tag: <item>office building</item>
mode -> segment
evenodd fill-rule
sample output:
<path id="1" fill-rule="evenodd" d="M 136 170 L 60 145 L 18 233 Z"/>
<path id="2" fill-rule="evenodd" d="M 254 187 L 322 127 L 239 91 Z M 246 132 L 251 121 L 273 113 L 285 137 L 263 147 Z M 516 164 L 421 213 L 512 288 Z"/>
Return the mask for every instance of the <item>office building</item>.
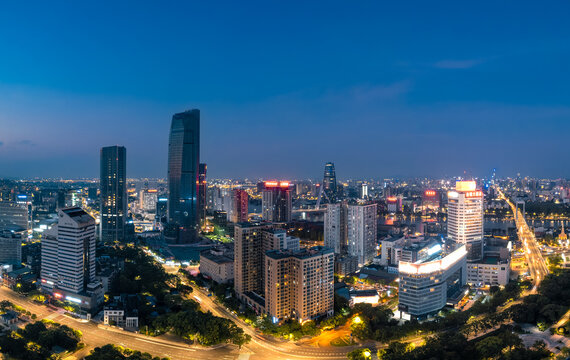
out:
<path id="1" fill-rule="evenodd" d="M 336 200 L 337 196 L 337 182 L 335 168 L 334 163 L 328 161 L 325 165 L 323 183 L 323 190 L 328 198 L 330 203 L 332 203 Z"/>
<path id="2" fill-rule="evenodd" d="M 497 238 L 488 238 L 484 247 L 484 258 L 480 261 L 467 263 L 467 282 L 475 287 L 499 285 L 504 286 L 510 281 L 511 255 L 512 245 L 510 241 Z"/>
<path id="3" fill-rule="evenodd" d="M 58 210 L 58 223 L 44 232 L 41 251 L 41 285 L 43 290 L 52 293 L 56 298 L 71 301 L 87 309 L 93 310 L 100 304 L 103 296 L 101 283 L 95 280 L 95 220 L 81 208 L 73 207 Z"/>
<path id="4" fill-rule="evenodd" d="M 165 223 L 167 220 L 167 208 L 168 198 L 166 197 L 161 196 L 157 198 L 156 209 L 156 221 L 158 222 Z"/>
<path id="5" fill-rule="evenodd" d="M 263 230 L 272 228 L 271 224 L 265 223 L 237 223 L 234 229 L 234 282 L 235 290 L 238 296 L 243 299 L 243 295 L 250 293 L 254 293 L 262 297 L 264 292 L 263 281 L 263 271 L 262 273 L 264 251 L 263 246 Z"/>
<path id="6" fill-rule="evenodd" d="M 360 199 L 367 199 L 369 195 L 368 186 L 368 184 L 367 183 L 363 183 L 360 185 L 360 189 L 359 194 Z"/>
<path id="7" fill-rule="evenodd" d="M 318 246 L 313 248 L 295 251 L 287 250 L 276 250 L 268 251 L 265 256 L 265 304 L 267 313 L 275 323 L 292 318 L 301 322 L 317 318 L 321 316 L 331 316 L 334 311 L 333 301 L 334 297 L 334 279 L 333 270 L 334 254 L 332 249 Z"/>
<path id="8" fill-rule="evenodd" d="M 358 204 L 349 204 L 347 210 L 347 231 L 348 255 L 357 257 L 360 266 L 372 261 L 376 255 L 377 225 L 377 204 L 368 204 L 364 205 Z"/>
<path id="9" fill-rule="evenodd" d="M 232 194 L 232 205 L 231 220 L 233 223 L 248 222 L 248 206 L 249 198 L 248 194 L 245 190 L 239 189 L 233 189 Z"/>
<path id="10" fill-rule="evenodd" d="M 291 222 L 292 212 L 291 194 L 289 182 L 285 181 L 277 182 L 279 181 L 267 181 L 263 183 L 262 198 L 262 217 L 265 221 L 274 222 Z"/>
<path id="11" fill-rule="evenodd" d="M 458 244 L 464 244 L 468 253 L 467 260 L 475 262 L 480 261 L 483 257 L 483 247 L 484 225 L 483 218 L 484 204 L 482 191 L 477 189 L 475 181 L 458 181 L 456 184 L 456 190 L 448 192 L 448 206 L 447 229 L 447 235 L 449 239 Z"/>
<path id="12" fill-rule="evenodd" d="M 434 246 L 430 256 L 426 257 L 419 261 L 413 262 L 399 261 L 399 310 L 415 318 L 423 318 L 436 313 L 448 303 L 448 299 L 460 297 L 467 281 L 466 260 L 467 252 L 465 246 L 461 246 L 449 253 L 443 252 L 441 247 Z"/>
<path id="13" fill-rule="evenodd" d="M 112 242 L 125 240 L 125 227 L 127 214 L 126 169 L 126 151 L 125 147 L 119 146 L 112 146 L 108 147 L 103 147 L 100 151 L 100 240 Z"/>
<path id="14" fill-rule="evenodd" d="M 168 222 L 175 226 L 178 232 L 177 236 L 168 240 L 178 243 L 190 243 L 196 241 L 199 220 L 198 205 L 200 130 L 200 111 L 196 109 L 175 114 L 172 119 L 169 141 L 168 166 Z"/>
<path id="15" fill-rule="evenodd" d="M 22 242 L 23 232 L 17 232 L 8 230 L 0 231 L 0 264 L 5 265 L 15 265 L 19 266 L 22 262 Z"/>
<path id="16" fill-rule="evenodd" d="M 328 204 L 324 217 L 324 246 L 334 250 L 335 254 L 339 254 L 343 253 L 347 250 L 346 247 L 347 242 L 346 238 L 347 224 L 347 205 L 344 203 L 335 203 L 333 204 Z"/>
<path id="17" fill-rule="evenodd" d="M 13 201 L 0 201 L 0 229 L 10 229 L 15 228 L 27 230 L 29 229 L 29 209 L 27 205 Z"/>
<path id="18" fill-rule="evenodd" d="M 207 166 L 204 162 L 199 165 L 198 193 L 198 211 L 201 224 L 205 222 L 206 218 L 206 214 L 207 204 L 206 200 L 207 192 L 207 182 L 206 178 L 207 170 Z"/>
<path id="19" fill-rule="evenodd" d="M 158 190 L 154 189 L 144 189 L 140 191 L 139 202 L 139 206 L 143 211 L 148 212 L 155 212 L 157 208 L 158 194 Z"/>

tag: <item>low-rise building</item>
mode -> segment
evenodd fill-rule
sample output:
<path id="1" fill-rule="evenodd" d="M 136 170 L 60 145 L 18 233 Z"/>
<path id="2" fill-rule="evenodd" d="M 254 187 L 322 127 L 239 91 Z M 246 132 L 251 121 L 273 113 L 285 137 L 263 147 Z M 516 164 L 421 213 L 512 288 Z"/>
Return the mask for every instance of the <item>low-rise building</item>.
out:
<path id="1" fill-rule="evenodd" d="M 130 331 L 138 331 L 139 327 L 138 310 L 138 299 L 136 294 L 127 295 L 123 294 L 123 295 L 116 297 L 113 303 L 104 307 L 104 315 L 103 319 L 105 325 L 112 325 L 120 327 Z"/>
<path id="2" fill-rule="evenodd" d="M 224 283 L 233 282 L 234 278 L 234 263 L 233 254 L 230 254 L 219 249 L 211 249 L 209 250 L 205 250 L 200 253 L 200 265 L 199 267 L 200 273 L 218 283 Z"/>
<path id="3" fill-rule="evenodd" d="M 475 286 L 498 285 L 504 286 L 510 281 L 510 255 L 511 245 L 510 241 L 496 238 L 487 238 L 484 250 L 484 256 L 482 260 L 477 262 L 467 262 L 467 282 Z"/>
<path id="4" fill-rule="evenodd" d="M 364 303 L 371 304 L 373 305 L 378 303 L 380 298 L 377 290 L 373 289 L 367 290 L 355 290 L 349 291 L 350 301 L 349 299 L 349 304 L 352 308 L 355 304 Z"/>

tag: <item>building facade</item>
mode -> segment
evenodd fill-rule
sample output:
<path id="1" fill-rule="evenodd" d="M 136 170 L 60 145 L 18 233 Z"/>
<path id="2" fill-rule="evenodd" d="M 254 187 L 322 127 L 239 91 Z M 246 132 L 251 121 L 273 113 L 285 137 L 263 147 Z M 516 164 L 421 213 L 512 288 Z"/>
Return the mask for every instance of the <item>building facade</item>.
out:
<path id="1" fill-rule="evenodd" d="M 347 231 L 348 255 L 357 257 L 360 266 L 372 261 L 376 254 L 377 226 L 377 204 L 372 204 L 362 205 L 358 204 L 354 205 L 350 204 L 347 209 Z"/>
<path id="2" fill-rule="evenodd" d="M 467 260 L 475 262 L 482 260 L 483 254 L 484 221 L 483 220 L 484 204 L 482 191 L 477 189 L 475 181 L 458 181 L 456 184 L 456 190 L 448 192 L 448 205 L 447 232 L 448 238 L 458 244 L 465 244 L 467 251 Z"/>
<path id="3" fill-rule="evenodd" d="M 223 251 L 209 250 L 205 250 L 200 253 L 200 262 L 199 269 L 200 273 L 218 283 L 226 283 L 233 282 L 234 278 L 234 261 L 233 254 L 229 255 L 224 253 Z"/>
<path id="4" fill-rule="evenodd" d="M 248 222 L 248 206 L 249 198 L 248 194 L 245 190 L 239 189 L 232 189 L 232 205 L 231 220 L 233 223 Z"/>
<path id="5" fill-rule="evenodd" d="M 20 265 L 22 262 L 22 232 L 16 232 L 5 230 L 7 231 L 0 231 L 0 264 L 5 265 Z"/>
<path id="6" fill-rule="evenodd" d="M 347 225 L 347 209 L 345 203 L 335 203 L 333 204 L 328 204 L 324 217 L 324 246 L 334 249 L 335 254 L 340 254 L 345 252 L 347 243 L 346 237 Z"/>
<path id="7" fill-rule="evenodd" d="M 331 316 L 334 311 L 334 276 L 333 272 L 334 254 L 332 249 L 321 247 L 312 247 L 314 248 L 295 251 L 283 250 L 268 251 L 265 256 L 265 302 L 267 314 L 276 322 L 292 318 L 301 322 L 323 316 Z"/>
<path id="8" fill-rule="evenodd" d="M 199 164 L 198 195 L 198 210 L 200 221 L 200 223 L 204 223 L 206 219 L 206 215 L 207 203 L 206 199 L 207 195 L 207 182 L 206 178 L 207 174 L 207 165 L 204 163 Z"/>
<path id="9" fill-rule="evenodd" d="M 172 119 L 169 141 L 168 166 L 168 222 L 176 226 L 177 230 L 177 236 L 168 238 L 168 241 L 179 243 L 190 243 L 196 241 L 199 221 L 198 206 L 200 131 L 200 110 L 195 109 L 175 114 Z"/>
<path id="10" fill-rule="evenodd" d="M 417 262 L 411 262 L 399 261 L 399 273 L 400 277 L 399 288 L 399 310 L 415 318 L 423 318 L 431 314 L 435 314 L 447 304 L 448 298 L 461 291 L 467 281 L 466 260 L 467 253 L 465 245 L 462 245 L 449 254 L 442 253 L 441 256 L 437 256 Z"/>
<path id="11" fill-rule="evenodd" d="M 274 222 L 291 222 L 292 216 L 292 207 L 290 186 L 289 182 L 285 181 L 278 182 L 276 181 L 267 181 L 263 183 L 262 198 L 262 217 L 265 221 Z"/>
<path id="12" fill-rule="evenodd" d="M 337 184 L 336 173 L 334 163 L 328 161 L 325 165 L 323 181 L 323 190 L 328 198 L 330 203 L 332 203 L 336 200 L 337 196 Z"/>
<path id="13" fill-rule="evenodd" d="M 100 240 L 109 242 L 125 240 L 125 227 L 127 214 L 126 151 L 125 147 L 119 146 L 111 146 L 109 147 L 103 147 L 100 151 Z"/>

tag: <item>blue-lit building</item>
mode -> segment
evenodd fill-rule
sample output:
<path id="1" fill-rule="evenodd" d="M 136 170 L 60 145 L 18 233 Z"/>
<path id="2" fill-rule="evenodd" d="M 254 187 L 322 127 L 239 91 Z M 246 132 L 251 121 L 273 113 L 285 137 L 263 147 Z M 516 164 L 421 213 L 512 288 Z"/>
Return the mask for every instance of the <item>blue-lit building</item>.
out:
<path id="1" fill-rule="evenodd" d="M 198 109 L 194 109 L 175 114 L 172 119 L 169 141 L 168 166 L 168 222 L 177 230 L 177 235 L 173 237 L 169 236 L 167 241 L 181 244 L 195 242 L 197 238 L 197 233 L 199 221 L 198 205 L 200 130 L 200 113 Z"/>

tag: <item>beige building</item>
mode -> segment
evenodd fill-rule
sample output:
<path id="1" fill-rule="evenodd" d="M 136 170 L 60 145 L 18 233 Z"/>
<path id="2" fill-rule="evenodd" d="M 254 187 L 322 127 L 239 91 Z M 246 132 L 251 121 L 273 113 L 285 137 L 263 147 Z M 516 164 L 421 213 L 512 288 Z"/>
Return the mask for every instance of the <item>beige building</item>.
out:
<path id="1" fill-rule="evenodd" d="M 310 249 L 304 249 L 297 251 L 278 250 L 268 251 L 265 256 L 265 308 L 268 315 L 276 322 L 291 318 L 297 319 L 301 322 L 319 317 L 324 315 L 329 316 L 333 314 L 334 286 L 333 268 L 334 262 L 334 249 L 318 246 Z"/>
<path id="2" fill-rule="evenodd" d="M 233 254 L 225 254 L 222 250 L 204 250 L 200 254 L 200 263 L 199 270 L 202 275 L 209 277 L 214 281 L 218 283 L 226 283 L 234 281 L 234 265 Z"/>

